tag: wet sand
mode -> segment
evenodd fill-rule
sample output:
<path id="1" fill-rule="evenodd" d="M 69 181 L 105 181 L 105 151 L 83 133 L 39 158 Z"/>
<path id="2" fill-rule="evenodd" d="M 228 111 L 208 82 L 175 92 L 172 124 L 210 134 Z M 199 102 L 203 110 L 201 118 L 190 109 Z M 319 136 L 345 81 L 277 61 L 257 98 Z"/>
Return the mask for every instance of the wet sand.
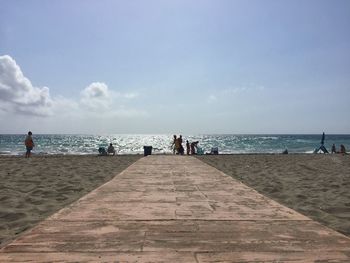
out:
<path id="1" fill-rule="evenodd" d="M 350 155 L 343 156 L 338 154 L 334 155 L 293 154 L 285 155 L 258 155 L 212 155 L 198 156 L 199 159 L 211 165 L 269 197 L 323 224 L 350 237 Z"/>
<path id="2" fill-rule="evenodd" d="M 0 246 L 1 247 L 52 214 L 88 193 L 99 186 L 108 181 L 141 157 L 141 155 L 128 155 L 124 156 L 110 156 L 106 157 L 90 156 L 37 156 L 27 159 L 20 157 L 12 157 L 0 156 Z"/>

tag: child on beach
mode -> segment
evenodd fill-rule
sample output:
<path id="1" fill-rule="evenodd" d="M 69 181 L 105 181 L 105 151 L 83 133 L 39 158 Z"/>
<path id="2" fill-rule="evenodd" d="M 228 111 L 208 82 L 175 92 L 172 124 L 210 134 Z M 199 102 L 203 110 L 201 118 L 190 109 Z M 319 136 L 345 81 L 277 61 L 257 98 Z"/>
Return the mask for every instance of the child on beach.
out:
<path id="1" fill-rule="evenodd" d="M 33 132 L 29 131 L 27 136 L 26 137 L 25 141 L 26 151 L 25 158 L 29 158 L 31 154 L 31 150 L 33 149 L 34 145 L 34 143 L 32 137 L 32 133 Z"/>

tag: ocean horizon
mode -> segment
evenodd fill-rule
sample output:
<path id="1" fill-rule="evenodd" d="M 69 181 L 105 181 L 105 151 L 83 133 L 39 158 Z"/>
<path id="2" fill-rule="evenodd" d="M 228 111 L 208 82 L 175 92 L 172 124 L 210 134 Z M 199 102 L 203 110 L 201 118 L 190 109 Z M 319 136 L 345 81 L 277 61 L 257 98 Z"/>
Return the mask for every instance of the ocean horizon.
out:
<path id="1" fill-rule="evenodd" d="M 143 154 L 143 146 L 153 146 L 153 154 L 169 154 L 173 152 L 171 147 L 173 134 L 111 134 L 99 135 L 77 134 L 34 134 L 33 138 L 35 145 L 33 152 L 34 155 L 85 155 L 98 154 L 98 147 L 106 147 L 112 142 L 117 151 L 117 154 Z M 189 135 L 183 134 L 183 146 L 185 147 L 186 140 L 193 141 L 199 141 L 199 146 L 205 153 L 209 153 L 212 147 L 217 147 L 220 154 L 250 154 L 269 153 L 273 154 L 280 153 L 287 149 L 289 153 L 311 153 L 320 146 L 322 134 L 207 134 Z M 25 134 L 0 134 L 0 155 L 23 155 L 25 152 L 24 140 L 26 136 Z M 347 150 L 350 145 L 350 134 L 326 134 L 325 141 L 325 146 L 330 152 L 332 144 L 335 144 L 338 150 L 341 144 L 345 145 Z"/>

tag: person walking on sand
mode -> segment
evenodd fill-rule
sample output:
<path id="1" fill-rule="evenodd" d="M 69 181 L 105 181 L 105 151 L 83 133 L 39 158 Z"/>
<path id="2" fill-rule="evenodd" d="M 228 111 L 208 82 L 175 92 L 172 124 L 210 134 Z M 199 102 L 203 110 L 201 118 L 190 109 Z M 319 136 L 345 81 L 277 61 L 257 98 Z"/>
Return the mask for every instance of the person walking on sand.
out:
<path id="1" fill-rule="evenodd" d="M 26 137 L 25 141 L 26 151 L 25 158 L 29 158 L 31 154 L 31 152 L 34 146 L 34 143 L 32 137 L 32 133 L 33 132 L 29 131 L 27 136 Z"/>

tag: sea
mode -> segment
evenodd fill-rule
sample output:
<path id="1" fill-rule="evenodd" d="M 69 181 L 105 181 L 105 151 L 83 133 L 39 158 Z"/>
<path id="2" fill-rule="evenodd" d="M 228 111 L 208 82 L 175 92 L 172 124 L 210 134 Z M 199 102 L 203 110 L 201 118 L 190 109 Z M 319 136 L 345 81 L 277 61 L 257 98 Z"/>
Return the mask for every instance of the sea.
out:
<path id="1" fill-rule="evenodd" d="M 109 143 L 113 143 L 116 149 L 118 154 L 144 154 L 144 146 L 152 146 L 152 154 L 169 154 L 173 152 L 171 146 L 173 139 L 173 134 L 121 134 L 99 135 L 80 135 L 58 134 L 34 134 L 33 138 L 35 146 L 32 154 L 41 155 L 91 155 L 98 154 L 99 147 L 108 147 Z M 294 135 L 273 135 L 259 134 L 255 135 L 217 134 L 204 134 L 202 135 L 183 135 L 183 145 L 185 149 L 186 139 L 190 142 L 199 141 L 198 145 L 205 153 L 209 153 L 213 147 L 217 147 L 220 154 L 228 154 L 281 153 L 287 149 L 289 153 L 313 153 L 320 145 L 322 134 Z M 0 134 L 0 155 L 23 155 L 25 152 L 24 140 L 26 136 L 25 134 Z M 325 141 L 325 146 L 330 152 L 332 144 L 335 144 L 338 150 L 342 143 L 348 151 L 350 145 L 350 135 L 338 135 L 334 134 L 330 135 L 326 134 Z"/>

